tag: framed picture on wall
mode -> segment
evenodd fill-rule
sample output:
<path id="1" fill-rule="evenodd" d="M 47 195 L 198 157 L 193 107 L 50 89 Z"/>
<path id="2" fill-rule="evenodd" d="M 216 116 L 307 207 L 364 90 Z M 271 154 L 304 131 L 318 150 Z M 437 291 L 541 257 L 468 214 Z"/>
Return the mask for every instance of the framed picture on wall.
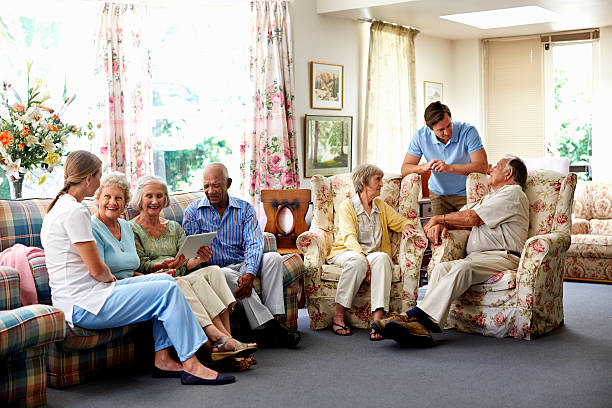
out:
<path id="1" fill-rule="evenodd" d="M 311 108 L 316 109 L 330 109 L 341 110 L 343 107 L 343 65 L 317 62 L 312 61 L 311 64 Z"/>
<path id="2" fill-rule="evenodd" d="M 349 172 L 351 171 L 352 151 L 352 116 L 305 115 L 305 177 L 311 177 L 316 174 L 325 176 Z"/>
<path id="3" fill-rule="evenodd" d="M 433 102 L 438 101 L 443 102 L 443 83 L 427 81 L 424 81 L 424 108 L 426 108 Z"/>

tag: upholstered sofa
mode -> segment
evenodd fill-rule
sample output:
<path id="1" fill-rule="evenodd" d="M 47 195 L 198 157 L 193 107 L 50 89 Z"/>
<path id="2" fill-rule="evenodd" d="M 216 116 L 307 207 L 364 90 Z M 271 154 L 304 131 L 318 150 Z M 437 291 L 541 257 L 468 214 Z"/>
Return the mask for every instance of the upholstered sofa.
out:
<path id="1" fill-rule="evenodd" d="M 40 304 L 22 306 L 20 299 L 19 274 L 16 270 L 5 266 L 0 266 L 0 405 L 36 407 L 45 404 L 47 379 L 46 372 L 46 345 L 61 340 L 65 337 L 65 321 L 63 312 L 52 306 Z"/>
<path id="2" fill-rule="evenodd" d="M 570 237 L 573 195 L 577 180 L 575 173 L 564 175 L 548 170 L 529 171 L 525 189 L 530 205 L 528 239 L 525 243 L 517 270 L 502 271 L 481 284 L 474 285 L 458 299 L 452 303 L 445 327 L 495 337 L 512 337 L 529 340 L 546 333 L 563 324 L 563 272 L 566 252 L 570 245 Z M 439 245 L 433 245 L 431 261 L 428 266 L 429 274 L 438 263 L 464 258 L 469 231 L 455 230 Z M 473 173 L 468 176 L 466 185 L 468 202 L 475 202 L 488 193 L 486 175 Z"/>
<path id="3" fill-rule="evenodd" d="M 338 230 L 338 207 L 346 199 L 356 193 L 349 173 L 328 177 L 314 175 L 311 180 L 311 189 L 313 208 L 313 219 L 309 230 L 301 234 L 297 240 L 297 246 L 303 252 L 306 271 L 304 283 L 311 329 L 322 329 L 332 324 L 332 318 L 335 307 L 335 296 L 341 272 L 340 266 L 327 264 L 326 259 L 330 251 Z M 389 309 L 393 312 L 402 312 L 415 305 L 418 295 L 419 274 L 424 252 L 427 246 L 427 241 L 418 217 L 418 198 L 421 187 L 421 177 L 415 173 L 402 178 L 396 177 L 384 178 L 381 198 L 400 213 L 409 219 L 420 232 L 412 238 L 402 240 L 401 233 L 390 233 L 391 239 L 393 268 Z M 363 283 L 353 301 L 353 307 L 346 312 L 347 323 L 354 327 L 368 328 L 371 320 L 370 289 L 369 284 Z"/>
<path id="4" fill-rule="evenodd" d="M 88 374 L 100 369 L 132 362 L 143 355 L 149 365 L 152 339 L 150 321 L 107 330 L 87 330 L 65 324 L 62 316 L 60 341 L 47 345 L 47 372 L 49 385 L 55 388 L 62 388 L 83 382 Z M 0 200 L 0 252 L 17 243 L 30 247 L 41 247 L 40 232 L 43 217 L 51 199 L 25 199 L 23 200 Z M 297 304 L 298 280 L 303 272 L 303 264 L 299 255 L 287 255 L 284 260 L 284 284 L 286 311 L 286 323 L 289 328 L 297 329 Z M 51 305 L 51 296 L 44 256 L 30 260 L 38 294 L 38 302 L 43 305 Z M 193 193 L 176 193 L 171 196 L 171 205 L 163 210 L 164 217 L 181 223 L 184 211 L 189 204 L 202 196 L 201 192 Z M 272 234 L 264 234 L 266 251 L 276 251 L 276 241 Z M 96 207 L 95 201 L 87 199 L 82 202 L 94 214 Z M 138 214 L 135 210 L 128 209 L 125 215 L 127 220 Z M 256 291 L 260 289 L 259 281 L 255 280 Z M 55 310 L 47 306 L 41 306 L 46 310 Z M 30 375 L 29 371 L 23 373 L 24 377 Z M 19 296 L 11 292 L 9 297 Z"/>
<path id="5" fill-rule="evenodd" d="M 571 244 L 568 250 L 565 265 L 565 279 L 574 279 L 607 282 L 612 284 L 612 185 L 590 181 L 578 183 L 574 197 L 573 218 Z"/>

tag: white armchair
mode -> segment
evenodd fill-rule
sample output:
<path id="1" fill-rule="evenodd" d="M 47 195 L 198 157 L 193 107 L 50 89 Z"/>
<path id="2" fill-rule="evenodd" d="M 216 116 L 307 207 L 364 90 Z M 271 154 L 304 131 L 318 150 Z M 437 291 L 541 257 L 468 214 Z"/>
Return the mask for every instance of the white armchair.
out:
<path id="1" fill-rule="evenodd" d="M 322 329 L 330 325 L 335 307 L 335 296 L 341 271 L 339 266 L 326 264 L 326 257 L 330 252 L 338 227 L 338 216 L 336 211 L 342 201 L 355 194 L 350 173 L 328 177 L 312 176 L 311 183 L 313 210 L 313 219 L 310 229 L 299 236 L 297 240 L 297 247 L 303 252 L 306 271 L 304 281 L 311 329 Z M 398 177 L 384 179 L 380 198 L 410 220 L 420 233 L 407 240 L 401 239 L 401 233 L 390 233 L 391 238 L 393 269 L 389 311 L 402 312 L 416 304 L 420 269 L 427 242 L 419 219 L 418 198 L 421 187 L 421 177 L 416 174 L 409 174 L 402 180 Z M 353 307 L 346 312 L 346 322 L 354 327 L 368 328 L 371 317 L 370 302 L 370 287 L 363 282 L 354 300 Z"/>
<path id="2" fill-rule="evenodd" d="M 574 191 L 577 179 L 573 172 L 566 176 L 552 171 L 529 171 L 525 191 L 530 203 L 530 216 L 529 237 L 524 247 L 518 269 L 500 272 L 482 284 L 474 285 L 463 295 L 451 305 L 446 327 L 496 337 L 509 336 L 528 340 L 553 330 L 563 323 L 563 275 L 566 252 L 570 245 L 570 234 Z M 432 248 L 432 258 L 428 267 L 429 274 L 438 263 L 465 257 L 465 249 L 469 231 L 451 231 L 450 237 L 442 240 L 441 244 Z M 478 201 L 487 191 L 486 175 L 472 173 L 467 178 L 467 202 Z"/>

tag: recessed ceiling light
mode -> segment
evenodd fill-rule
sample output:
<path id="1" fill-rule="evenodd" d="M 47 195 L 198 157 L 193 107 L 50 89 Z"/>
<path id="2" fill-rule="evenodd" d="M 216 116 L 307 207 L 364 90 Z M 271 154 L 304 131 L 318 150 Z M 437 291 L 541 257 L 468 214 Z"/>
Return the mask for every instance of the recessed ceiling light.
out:
<path id="1" fill-rule="evenodd" d="M 515 26 L 540 23 L 549 22 L 556 20 L 558 16 L 556 13 L 537 6 L 526 6 L 524 7 L 519 7 L 458 14 L 439 16 L 441 18 L 484 29 Z"/>

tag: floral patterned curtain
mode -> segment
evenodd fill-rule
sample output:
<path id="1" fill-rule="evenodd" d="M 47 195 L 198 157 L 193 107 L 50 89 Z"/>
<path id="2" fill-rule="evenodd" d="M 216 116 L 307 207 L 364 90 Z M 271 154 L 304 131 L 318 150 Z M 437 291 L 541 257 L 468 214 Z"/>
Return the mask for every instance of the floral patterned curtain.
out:
<path id="1" fill-rule="evenodd" d="M 151 105 L 151 68 L 149 51 L 144 42 L 145 17 L 147 9 L 145 5 L 119 4 L 105 3 L 100 14 L 97 38 L 98 67 L 96 74 L 104 77 L 106 86 L 103 91 L 101 107 L 106 113 L 103 121 L 104 129 L 104 142 L 100 152 L 104 162 L 105 170 L 123 172 L 134 186 L 139 177 L 153 173 L 153 158 L 152 153 L 150 109 Z"/>
<path id="2" fill-rule="evenodd" d="M 294 109 L 294 72 L 290 14 L 288 8 L 288 1 L 274 0 L 259 0 L 251 2 L 251 22 L 250 75 L 254 91 L 253 116 L 246 121 L 248 126 L 241 145 L 241 189 L 244 197 L 260 212 L 260 189 L 285 189 L 298 188 L 300 184 L 296 148 L 296 127 Z"/>

